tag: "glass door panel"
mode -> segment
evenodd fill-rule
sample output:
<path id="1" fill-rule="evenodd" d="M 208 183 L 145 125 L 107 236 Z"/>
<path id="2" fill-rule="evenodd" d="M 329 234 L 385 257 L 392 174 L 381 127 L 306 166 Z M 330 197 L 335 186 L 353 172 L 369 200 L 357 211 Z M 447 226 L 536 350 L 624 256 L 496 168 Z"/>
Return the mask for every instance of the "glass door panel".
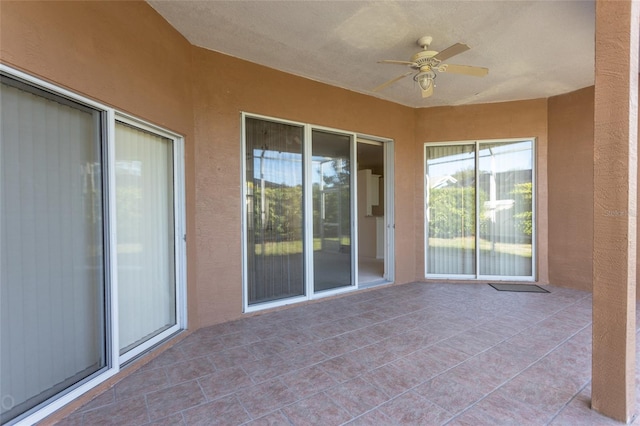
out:
<path id="1" fill-rule="evenodd" d="M 351 222 L 352 211 L 351 206 L 351 150 L 353 142 L 351 136 L 316 130 L 312 130 L 312 187 L 313 209 L 313 256 L 314 288 L 315 292 L 353 285 L 352 277 Z"/>
<path id="2" fill-rule="evenodd" d="M 303 127 L 251 118 L 247 117 L 245 123 L 246 163 L 246 239 L 247 296 L 249 305 L 305 295 L 303 245 L 304 234 L 303 217 Z"/>
<path id="3" fill-rule="evenodd" d="M 176 290 L 173 149 L 173 140 L 121 123 L 117 121 L 115 142 L 116 164 L 116 196 L 119 330 L 121 355 L 176 325 Z"/>
<path id="4" fill-rule="evenodd" d="M 426 274 L 474 275 L 476 270 L 475 236 L 476 232 L 475 171 L 475 145 L 458 145 L 454 146 L 426 146 L 426 216 L 427 223 Z"/>
<path id="5" fill-rule="evenodd" d="M 4 80 L 0 87 L 1 134 L 0 155 L 2 219 L 0 225 L 1 246 L 0 287 L 0 423 L 8 422 L 65 389 L 77 384 L 106 366 L 104 240 L 102 144 L 100 138 L 102 124 L 99 113 L 66 99 L 25 89 L 23 85 Z"/>
<path id="6" fill-rule="evenodd" d="M 517 141 L 506 143 L 479 143 L 479 190 L 481 195 L 480 206 L 480 237 L 479 241 L 480 253 L 479 275 L 500 276 L 532 276 L 532 240 L 533 224 L 532 220 L 533 148 L 533 141 Z"/>

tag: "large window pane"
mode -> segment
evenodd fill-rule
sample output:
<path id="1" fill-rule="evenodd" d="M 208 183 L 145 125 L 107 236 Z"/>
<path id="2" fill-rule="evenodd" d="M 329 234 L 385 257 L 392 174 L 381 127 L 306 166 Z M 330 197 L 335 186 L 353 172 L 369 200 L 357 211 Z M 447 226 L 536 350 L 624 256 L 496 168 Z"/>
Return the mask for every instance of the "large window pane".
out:
<path id="1" fill-rule="evenodd" d="M 439 274 L 466 275 L 475 274 L 476 265 L 475 244 L 476 225 L 475 218 L 475 145 L 458 145 L 456 146 L 439 146 L 426 148 L 426 180 L 427 244 L 427 274 Z"/>
<path id="2" fill-rule="evenodd" d="M 313 260 L 314 264 L 314 292 L 352 285 L 351 228 L 351 141 L 350 136 L 313 130 L 312 135 L 313 236 L 314 240 Z"/>
<path id="3" fill-rule="evenodd" d="M 3 80 L 0 91 L 1 129 L 0 159 L 1 193 L 0 368 L 1 421 L 5 422 L 20 415 L 57 393 L 89 376 L 106 365 L 104 305 L 103 194 L 100 131 L 100 117 L 97 112 L 71 102 Z"/>
<path id="4" fill-rule="evenodd" d="M 481 193 L 485 195 L 480 204 L 481 211 L 480 236 L 480 262 L 479 275 L 515 276 L 532 276 L 532 233 L 533 229 L 532 216 L 532 141 L 518 141 L 507 143 L 479 143 L 479 185 Z"/>
<path id="5" fill-rule="evenodd" d="M 168 329 L 176 324 L 176 298 L 174 230 L 174 204 L 173 141 L 169 139 L 117 122 L 116 127 L 116 188 L 118 280 L 119 336 L 121 354 Z"/>
<path id="6" fill-rule="evenodd" d="M 302 186 L 303 166 L 302 151 L 303 131 L 301 127 L 251 118 L 245 120 L 246 143 L 246 179 L 247 269 L 248 303 L 253 304 L 282 299 L 305 294 L 303 262 L 303 203 Z"/>

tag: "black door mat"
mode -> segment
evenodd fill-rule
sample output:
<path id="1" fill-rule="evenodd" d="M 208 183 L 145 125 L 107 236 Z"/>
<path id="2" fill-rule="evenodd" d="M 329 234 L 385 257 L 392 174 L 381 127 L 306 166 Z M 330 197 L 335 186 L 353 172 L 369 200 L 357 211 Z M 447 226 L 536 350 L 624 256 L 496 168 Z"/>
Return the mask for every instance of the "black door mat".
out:
<path id="1" fill-rule="evenodd" d="M 550 293 L 549 291 L 537 285 L 527 284 L 500 284 L 490 283 L 488 284 L 498 291 L 521 292 L 548 293 Z"/>

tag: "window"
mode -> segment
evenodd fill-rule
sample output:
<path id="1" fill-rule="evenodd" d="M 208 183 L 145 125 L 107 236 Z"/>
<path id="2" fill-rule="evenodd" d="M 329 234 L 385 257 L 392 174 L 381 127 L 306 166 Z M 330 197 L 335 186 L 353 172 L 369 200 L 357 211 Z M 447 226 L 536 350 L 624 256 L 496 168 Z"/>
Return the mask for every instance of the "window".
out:
<path id="1" fill-rule="evenodd" d="M 120 366 L 185 327 L 185 313 L 183 159 L 182 137 L 0 65 L 1 142 L 0 147 L 0 201 L 2 208 L 0 229 L 0 424 L 32 424 L 117 372 Z"/>
<path id="2" fill-rule="evenodd" d="M 461 278 L 534 279 L 534 244 L 535 238 L 534 201 L 534 141 L 530 139 L 504 141 L 484 141 L 450 144 L 425 144 L 426 253 L 425 266 L 427 276 Z"/>

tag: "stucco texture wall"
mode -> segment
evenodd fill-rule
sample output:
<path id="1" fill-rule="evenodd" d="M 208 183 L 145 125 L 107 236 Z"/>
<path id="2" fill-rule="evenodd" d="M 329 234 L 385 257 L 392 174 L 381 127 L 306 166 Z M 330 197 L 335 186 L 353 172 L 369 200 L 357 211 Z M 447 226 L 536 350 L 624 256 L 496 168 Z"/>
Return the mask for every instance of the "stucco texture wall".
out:
<path id="1" fill-rule="evenodd" d="M 594 91 L 592 86 L 578 91 L 550 98 L 548 102 L 549 108 L 549 275 L 551 284 L 588 291 L 592 290 L 593 242 L 593 166 L 594 132 Z"/>
<path id="2" fill-rule="evenodd" d="M 536 269 L 537 281 L 543 284 L 549 282 L 548 267 L 548 237 L 547 233 L 548 223 L 547 141 L 547 99 L 535 99 L 523 101 L 463 106 L 426 108 L 415 110 L 416 122 L 416 143 L 414 147 L 414 157 L 421 160 L 414 180 L 416 212 L 415 230 L 417 234 L 415 252 L 417 268 L 424 278 L 424 183 L 422 164 L 425 143 L 531 137 L 536 138 L 536 188 L 537 262 Z"/>
<path id="3" fill-rule="evenodd" d="M 394 195 L 398 209 L 396 215 L 396 283 L 415 281 L 413 186 L 404 184 L 412 180 L 416 163 L 412 150 L 414 143 L 414 115 L 409 108 L 290 75 L 192 46 L 145 2 L 0 2 L 0 59 L 3 63 L 184 135 L 186 144 L 187 244 L 187 265 L 189 325 L 191 329 L 240 317 L 242 313 L 240 130 L 240 113 L 244 111 L 393 139 L 395 144 L 397 190 Z M 262 81 L 258 87 L 248 88 L 247 81 L 254 81 L 257 74 Z"/>
<path id="4" fill-rule="evenodd" d="M 588 182 L 592 163 L 589 127 L 594 115 L 589 112 L 589 89 L 555 98 L 480 105 L 413 109 L 288 74 L 192 46 L 145 2 L 0 2 L 0 58 L 1 62 L 185 135 L 186 149 L 187 238 L 188 303 L 190 329 L 236 318 L 242 316 L 241 207 L 241 111 L 393 139 L 395 143 L 396 283 L 401 283 L 424 279 L 424 236 L 423 143 L 430 142 L 527 137 L 536 137 L 538 281 L 583 288 L 590 271 L 590 230 L 591 190 Z M 262 83 L 249 87 L 258 75 Z M 576 178 L 584 191 L 575 191 Z M 577 218 L 569 220 L 568 212 Z"/>
<path id="5" fill-rule="evenodd" d="M 140 2 L 23 2 L 1 1 L 0 6 L 0 62 L 108 105 L 176 132 L 185 137 L 187 235 L 195 235 L 194 142 L 191 73 L 191 44 L 145 3 Z M 195 273 L 196 259 L 195 240 L 189 239 L 187 243 L 187 276 L 191 293 L 197 284 Z M 192 328 L 198 326 L 197 298 L 188 297 L 189 324 Z"/>
<path id="6" fill-rule="evenodd" d="M 241 165 L 240 112 L 246 112 L 393 139 L 395 143 L 395 173 L 396 189 L 394 195 L 396 206 L 396 283 L 412 282 L 416 279 L 415 257 L 413 253 L 415 213 L 413 187 L 409 185 L 420 162 L 413 154 L 414 138 L 414 118 L 412 109 L 291 75 L 199 48 L 193 47 L 196 144 L 196 185 L 197 203 L 196 216 L 198 264 L 197 270 L 199 314 L 202 324 L 211 324 L 238 317 L 242 309 L 241 222 Z M 261 83 L 250 87 L 247 82 L 256 80 L 258 75 Z"/>

